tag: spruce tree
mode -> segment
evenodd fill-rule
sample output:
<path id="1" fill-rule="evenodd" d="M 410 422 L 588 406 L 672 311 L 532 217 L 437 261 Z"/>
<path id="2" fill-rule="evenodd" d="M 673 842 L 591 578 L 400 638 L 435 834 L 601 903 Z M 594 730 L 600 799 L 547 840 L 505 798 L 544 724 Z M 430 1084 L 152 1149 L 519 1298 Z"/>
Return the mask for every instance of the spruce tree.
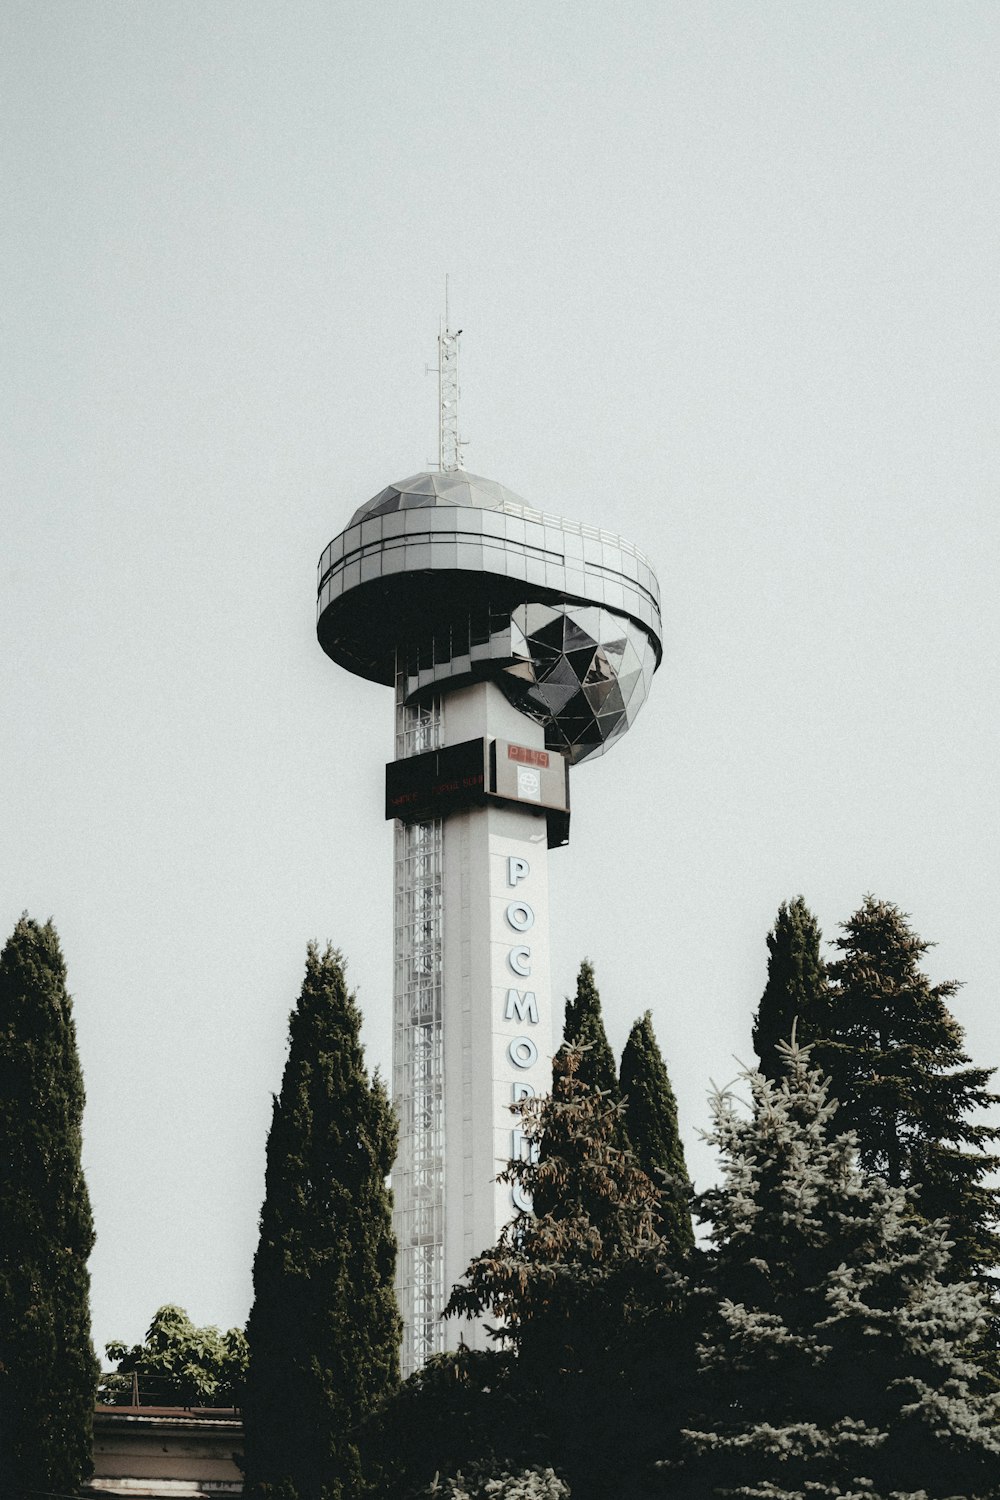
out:
<path id="1" fill-rule="evenodd" d="M 638 1164 L 658 1189 L 655 1225 L 675 1263 L 680 1265 L 695 1247 L 690 1206 L 691 1186 L 678 1127 L 677 1103 L 654 1031 L 649 1010 L 633 1026 L 622 1056 L 620 1078 L 626 1134 Z"/>
<path id="2" fill-rule="evenodd" d="M 254 1270 L 254 1298 L 247 1329 L 250 1357 L 244 1406 L 246 1495 L 284 1500 L 355 1500 L 363 1487 L 358 1442 L 360 1424 L 397 1384 L 400 1325 L 393 1289 L 395 1252 L 387 1178 L 395 1153 L 397 1124 L 378 1073 L 369 1080 L 360 1039 L 360 1013 L 346 985 L 341 954 L 310 944 L 301 996 L 290 1019 L 288 1056 L 267 1142 L 266 1192 Z"/>
<path id="3" fill-rule="evenodd" d="M 608 1093 L 614 1101 L 619 1098 L 618 1080 L 614 1054 L 607 1040 L 602 1016 L 600 996 L 595 981 L 593 968 L 589 960 L 584 959 L 580 965 L 575 996 L 566 1000 L 563 1034 L 564 1041 L 554 1063 L 557 1079 L 561 1074 L 566 1048 L 580 1048 L 581 1055 L 575 1066 L 575 1076 L 580 1082 Z"/>
<path id="4" fill-rule="evenodd" d="M 24 915 L 0 955 L 0 1468 L 5 1496 L 32 1491 L 71 1491 L 92 1473 L 92 1422 L 98 1370 L 90 1335 L 88 1258 L 94 1242 L 90 1202 L 80 1163 L 84 1093 L 64 961 L 52 922 L 41 925 Z"/>
<path id="5" fill-rule="evenodd" d="M 830 987 L 815 1052 L 816 1063 L 830 1074 L 843 1126 L 857 1131 L 860 1163 L 865 1170 L 882 1176 L 893 1186 L 912 1186 L 918 1211 L 927 1220 L 946 1219 L 953 1242 L 951 1273 L 961 1278 L 1000 1264 L 1000 1240 L 997 1235 L 998 1193 L 988 1180 L 1000 1162 L 988 1149 L 1000 1136 L 1000 1129 L 973 1118 L 977 1112 L 1000 1101 L 987 1087 L 993 1070 L 972 1066 L 963 1046 L 963 1032 L 946 1004 L 959 988 L 954 980 L 932 986 L 919 965 L 930 945 L 918 937 L 899 908 L 868 895 L 835 941 L 841 955 L 829 965 Z"/>
<path id="6" fill-rule="evenodd" d="M 783 1069 L 777 1046 L 789 1040 L 794 1025 L 799 1043 L 808 1043 L 814 1036 L 818 1010 L 823 1002 L 825 979 L 823 962 L 820 953 L 821 934 L 816 920 L 800 895 L 779 907 L 773 930 L 767 934 L 768 962 L 767 982 L 754 1020 L 753 1045 L 765 1077 L 780 1081 Z"/>
<path id="7" fill-rule="evenodd" d="M 835 1133 L 835 1108 L 821 1074 L 795 1046 L 784 1049 L 790 1072 L 779 1087 L 758 1073 L 746 1076 L 753 1103 L 749 1119 L 728 1094 L 715 1097 L 713 1142 L 721 1152 L 722 1185 L 704 1196 L 712 1243 L 703 1295 L 707 1301 L 695 1394 L 701 1413 L 686 1427 L 687 1461 L 669 1491 L 678 1497 L 739 1496 L 802 1500 L 802 1496 L 878 1500 L 983 1500 L 996 1495 L 1000 1464 L 1000 1398 L 987 1392 L 967 1353 L 985 1325 L 986 1302 L 972 1285 L 946 1281 L 948 1250 L 944 1227 L 914 1221 L 904 1192 L 858 1172 L 852 1136 Z"/>

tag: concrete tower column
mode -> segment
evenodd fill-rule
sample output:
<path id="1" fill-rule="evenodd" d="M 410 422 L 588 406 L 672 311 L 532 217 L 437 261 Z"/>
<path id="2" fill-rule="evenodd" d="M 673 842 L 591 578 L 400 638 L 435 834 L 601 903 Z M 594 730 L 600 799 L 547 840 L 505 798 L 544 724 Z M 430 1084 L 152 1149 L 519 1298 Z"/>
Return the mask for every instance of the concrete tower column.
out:
<path id="1" fill-rule="evenodd" d="M 540 1095 L 550 1089 L 553 1036 L 549 944 L 547 829 L 543 811 L 496 803 L 457 812 L 444 821 L 443 905 L 444 1079 L 444 1297 L 476 1254 L 493 1244 L 517 1210 L 510 1186 L 495 1181 L 519 1146 L 511 1103 L 529 1091 Z M 492 682 L 483 682 L 449 693 L 444 701 L 445 743 L 455 744 L 478 737 L 516 743 L 544 752 L 544 730 L 521 716 Z M 491 1345 L 482 1326 L 465 1324 L 461 1329 L 465 1342 L 479 1349 Z M 453 1346 L 460 1327 L 444 1335 Z"/>

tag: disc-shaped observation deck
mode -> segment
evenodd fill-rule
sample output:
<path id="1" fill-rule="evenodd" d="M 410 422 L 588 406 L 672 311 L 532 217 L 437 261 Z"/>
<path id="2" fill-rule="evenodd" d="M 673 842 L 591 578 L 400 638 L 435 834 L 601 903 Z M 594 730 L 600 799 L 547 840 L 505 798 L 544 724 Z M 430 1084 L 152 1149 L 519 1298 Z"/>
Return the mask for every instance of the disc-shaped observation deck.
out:
<path id="1" fill-rule="evenodd" d="M 420 474 L 386 487 L 358 510 L 320 557 L 318 585 L 318 637 L 325 652 L 342 667 L 371 680 L 399 686 L 405 700 L 466 681 L 493 679 L 520 710 L 546 726 L 546 743 L 575 762 L 602 752 L 629 727 L 644 700 L 662 653 L 658 583 L 649 561 L 630 543 L 611 533 L 536 511 L 501 484 L 459 470 Z"/>

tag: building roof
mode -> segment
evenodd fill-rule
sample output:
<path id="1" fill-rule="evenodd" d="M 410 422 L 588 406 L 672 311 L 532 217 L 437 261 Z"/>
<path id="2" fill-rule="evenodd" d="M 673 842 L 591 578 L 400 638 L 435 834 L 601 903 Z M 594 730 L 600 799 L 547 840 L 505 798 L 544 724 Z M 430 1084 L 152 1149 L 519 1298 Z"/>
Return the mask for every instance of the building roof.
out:
<path id="1" fill-rule="evenodd" d="M 389 485 L 358 509 L 352 517 L 349 526 L 368 518 L 407 509 L 448 505 L 470 507 L 487 510 L 501 510 L 519 514 L 529 508 L 523 499 L 500 483 L 460 470 L 441 472 L 423 472 Z"/>

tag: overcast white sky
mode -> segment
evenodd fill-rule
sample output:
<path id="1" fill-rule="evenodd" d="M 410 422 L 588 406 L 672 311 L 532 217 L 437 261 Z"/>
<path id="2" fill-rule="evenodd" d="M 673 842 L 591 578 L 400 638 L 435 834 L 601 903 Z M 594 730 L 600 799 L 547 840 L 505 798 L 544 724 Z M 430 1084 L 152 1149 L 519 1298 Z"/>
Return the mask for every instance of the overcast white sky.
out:
<path id="1" fill-rule="evenodd" d="M 614 1045 L 648 1006 L 677 1088 L 691 1164 L 705 1183 L 706 1084 L 733 1076 L 765 978 L 765 935 L 780 901 L 802 891 L 829 937 L 869 890 L 899 903 L 935 948 L 929 972 L 967 981 L 954 1004 L 978 1063 L 997 1063 L 997 296 L 1000 9 L 995 3 L 682 3 L 222 0 L 10 0 L 0 9 L 5 395 L 0 613 L 0 930 L 8 934 L 22 909 L 56 921 L 67 957 L 88 1092 L 85 1155 L 99 1238 L 92 1263 L 95 1340 L 139 1338 L 158 1304 L 180 1301 L 199 1322 L 242 1323 L 248 1309 L 269 1112 L 309 937 L 341 945 L 361 995 L 370 1062 L 389 1064 L 391 832 L 381 815 L 382 764 L 391 754 L 392 694 L 336 670 L 314 641 L 314 563 L 359 503 L 435 456 L 435 338 L 446 270 L 461 341 L 466 463 L 544 509 L 623 532 L 655 559 L 664 593 L 666 658 L 634 731 L 606 757 L 573 773 L 573 842 L 552 858 L 554 993 L 566 994 L 584 954 L 594 961 Z"/>

